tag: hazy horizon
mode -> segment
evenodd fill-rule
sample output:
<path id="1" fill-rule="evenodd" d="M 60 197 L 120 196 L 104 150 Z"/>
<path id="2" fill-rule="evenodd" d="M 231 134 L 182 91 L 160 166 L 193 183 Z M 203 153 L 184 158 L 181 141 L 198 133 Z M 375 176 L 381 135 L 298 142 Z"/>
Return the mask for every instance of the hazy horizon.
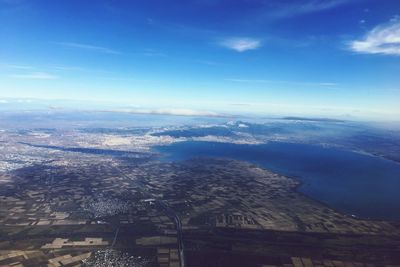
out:
<path id="1" fill-rule="evenodd" d="M 398 101 L 400 94 L 400 18 L 400 3 L 396 1 L 359 0 L 251 1 L 198 0 L 188 1 L 170 1 L 168 5 L 162 5 L 162 1 L 133 2 L 104 0 L 93 2 L 71 1 L 50 1 L 0 0 L 0 38 L 5 41 L 0 43 L 0 109 L 4 110 L 17 100 L 36 100 L 52 107 L 85 109 L 87 104 L 104 108 L 162 110 L 179 110 L 195 114 L 244 114 L 282 116 L 303 116 L 344 118 L 380 121 L 397 121 L 400 116 Z"/>

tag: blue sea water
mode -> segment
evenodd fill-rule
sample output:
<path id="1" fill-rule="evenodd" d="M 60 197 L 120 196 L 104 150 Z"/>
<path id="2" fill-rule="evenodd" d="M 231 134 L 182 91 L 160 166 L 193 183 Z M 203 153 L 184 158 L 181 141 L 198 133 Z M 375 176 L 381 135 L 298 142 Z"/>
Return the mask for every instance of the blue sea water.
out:
<path id="1" fill-rule="evenodd" d="M 167 146 L 161 146 L 155 149 L 164 154 L 164 160 L 173 161 L 185 160 L 195 157 L 219 157 L 247 161 L 284 175 L 298 179 L 303 183 L 296 189 L 300 192 L 329 206 L 342 212 L 364 218 L 392 220 L 400 220 L 400 164 L 382 158 L 339 149 L 303 144 L 274 142 L 260 145 L 241 145 L 225 143 L 189 141 L 177 143 Z"/>

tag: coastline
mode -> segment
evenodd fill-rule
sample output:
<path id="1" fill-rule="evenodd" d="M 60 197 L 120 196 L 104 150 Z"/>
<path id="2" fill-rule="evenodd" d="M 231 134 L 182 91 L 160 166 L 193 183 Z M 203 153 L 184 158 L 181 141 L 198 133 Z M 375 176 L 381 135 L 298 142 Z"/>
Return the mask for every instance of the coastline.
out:
<path id="1" fill-rule="evenodd" d="M 158 153 L 156 160 L 164 163 L 169 162 L 176 162 L 185 161 L 191 159 L 201 158 L 205 158 L 224 159 L 241 161 L 247 163 L 251 164 L 260 168 L 277 174 L 291 179 L 296 181 L 296 185 L 293 189 L 294 192 L 301 195 L 309 200 L 313 201 L 347 217 L 352 218 L 358 220 L 364 220 L 378 222 L 393 222 L 395 223 L 400 222 L 400 219 L 383 218 L 379 218 L 371 216 L 366 216 L 361 214 L 357 212 L 347 211 L 343 209 L 338 208 L 313 196 L 302 191 L 301 188 L 306 184 L 304 176 L 291 174 L 290 173 L 279 170 L 279 168 L 271 168 L 261 163 L 254 160 L 246 160 L 238 158 L 225 156 L 211 156 L 207 155 L 195 156 L 188 158 L 184 158 L 186 156 L 176 157 L 173 152 L 169 152 L 161 151 L 157 150 L 157 146 L 152 148 Z M 373 155 L 369 153 L 364 153 L 363 151 L 359 151 L 345 150 L 340 148 L 334 147 L 337 149 L 347 152 L 351 152 L 368 156 L 374 157 L 383 160 L 392 162 L 392 160 L 389 160 L 381 156 Z M 394 161 L 395 164 L 399 164 L 399 162 Z M 318 145 L 312 145 L 315 146 L 320 146 Z"/>

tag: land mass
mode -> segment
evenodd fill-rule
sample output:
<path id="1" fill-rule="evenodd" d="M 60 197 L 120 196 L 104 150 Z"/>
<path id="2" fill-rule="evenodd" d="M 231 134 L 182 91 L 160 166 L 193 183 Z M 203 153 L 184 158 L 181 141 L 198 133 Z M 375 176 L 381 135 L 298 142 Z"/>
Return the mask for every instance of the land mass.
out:
<path id="1" fill-rule="evenodd" d="M 339 264 L 394 264 L 399 262 L 400 230 L 394 222 L 360 220 L 341 214 L 296 192 L 297 181 L 244 162 L 222 159 L 200 158 L 177 163 L 164 163 L 152 160 L 144 162 L 91 155 L 71 160 L 65 165 L 55 167 L 54 163 L 18 169 L 9 174 L 13 180 L 4 184 L 0 190 L 1 207 L 0 212 L 1 223 L 0 264 L 8 267 L 18 263 L 22 266 L 69 266 L 92 263 L 104 254 L 111 255 L 109 261 L 122 258 L 125 252 L 140 265 L 133 266 L 181 266 L 184 258 L 184 266 L 222 266 L 259 266 L 267 265 L 284 266 L 303 266 Z"/>

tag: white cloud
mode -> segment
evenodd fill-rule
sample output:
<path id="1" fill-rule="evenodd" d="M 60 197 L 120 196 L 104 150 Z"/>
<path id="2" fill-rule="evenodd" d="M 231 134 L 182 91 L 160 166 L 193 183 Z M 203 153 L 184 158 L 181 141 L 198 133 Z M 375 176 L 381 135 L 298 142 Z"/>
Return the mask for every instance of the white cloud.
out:
<path id="1" fill-rule="evenodd" d="M 361 53 L 374 54 L 395 55 L 400 56 L 400 18 L 393 18 L 389 23 L 382 24 L 377 26 L 370 31 L 366 35 L 363 39 L 359 40 L 352 41 L 350 44 L 350 49 L 355 52 Z"/>
<path id="2" fill-rule="evenodd" d="M 60 77 L 44 72 L 31 72 L 33 73 L 18 74 L 14 74 L 10 75 L 11 77 L 19 79 L 31 79 L 48 80 L 52 80 L 57 79 Z"/>
<path id="3" fill-rule="evenodd" d="M 260 40 L 253 38 L 227 38 L 219 43 L 221 46 L 234 50 L 238 52 L 243 52 L 249 50 L 254 50 L 259 48 L 262 44 Z"/>
<path id="4" fill-rule="evenodd" d="M 96 51 L 98 52 L 112 54 L 121 54 L 120 52 L 109 48 L 87 44 L 78 43 L 72 42 L 56 42 L 56 44 L 67 47 L 81 49 Z"/>

